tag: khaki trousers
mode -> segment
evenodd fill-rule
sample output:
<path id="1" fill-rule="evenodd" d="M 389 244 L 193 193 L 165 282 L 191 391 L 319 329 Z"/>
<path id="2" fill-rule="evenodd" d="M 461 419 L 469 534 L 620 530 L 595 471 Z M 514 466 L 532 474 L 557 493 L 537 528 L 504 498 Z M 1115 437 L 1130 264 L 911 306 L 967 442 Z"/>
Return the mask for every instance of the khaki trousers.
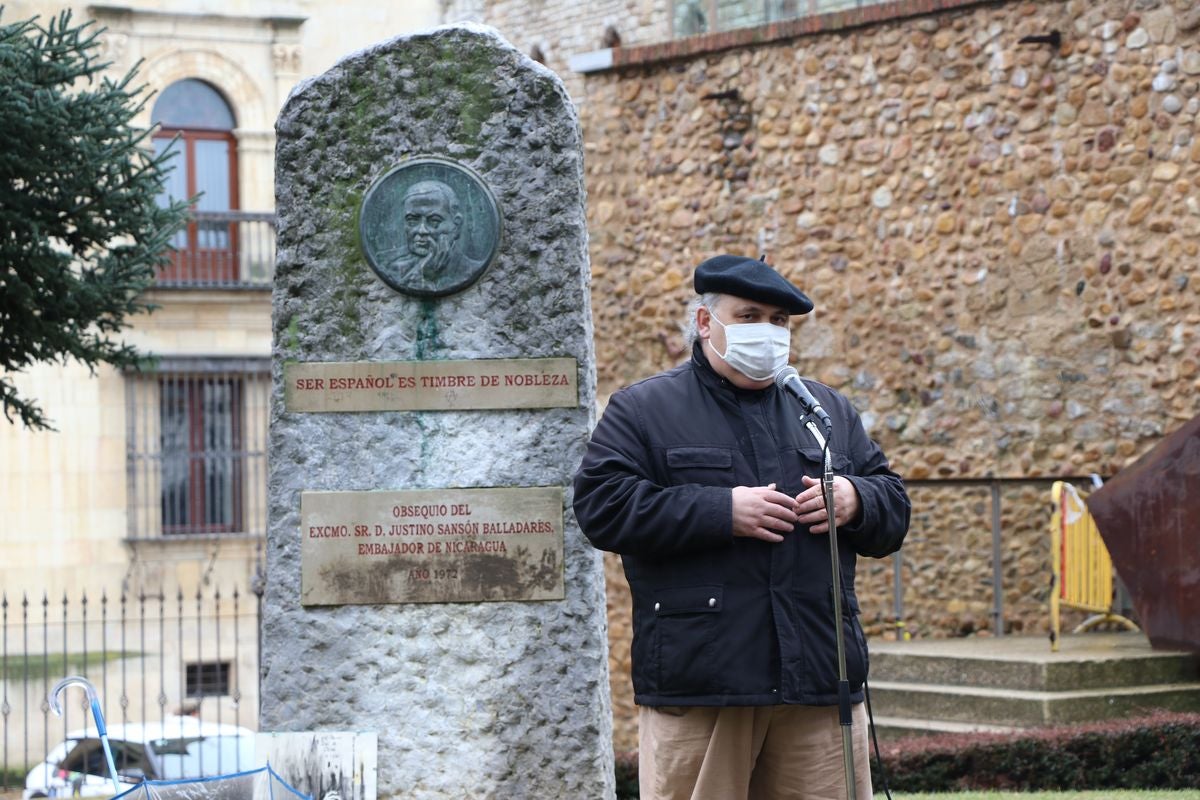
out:
<path id="1" fill-rule="evenodd" d="M 846 798 L 841 728 L 836 707 L 778 705 L 754 707 L 639 707 L 639 783 L 641 800 L 842 800 Z M 872 793 L 868 755 L 867 717 L 862 702 L 852 707 L 852 724 L 857 800 L 871 800 Z"/>

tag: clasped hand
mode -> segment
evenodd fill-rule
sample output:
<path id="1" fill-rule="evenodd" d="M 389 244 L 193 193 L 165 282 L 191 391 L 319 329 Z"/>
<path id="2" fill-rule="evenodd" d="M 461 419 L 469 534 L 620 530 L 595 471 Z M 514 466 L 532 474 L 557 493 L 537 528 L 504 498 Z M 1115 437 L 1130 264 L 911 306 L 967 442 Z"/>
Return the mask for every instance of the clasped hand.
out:
<path id="1" fill-rule="evenodd" d="M 776 490 L 774 483 L 764 487 L 737 486 L 732 490 L 733 532 L 735 536 L 754 538 L 770 542 L 782 542 L 784 534 L 792 532 L 797 524 L 807 525 L 811 534 L 827 533 L 829 528 L 824 495 L 820 480 L 804 476 L 805 490 L 793 497 Z M 857 517 L 860 505 L 859 496 L 853 484 L 843 476 L 833 476 L 835 522 L 840 527 Z"/>

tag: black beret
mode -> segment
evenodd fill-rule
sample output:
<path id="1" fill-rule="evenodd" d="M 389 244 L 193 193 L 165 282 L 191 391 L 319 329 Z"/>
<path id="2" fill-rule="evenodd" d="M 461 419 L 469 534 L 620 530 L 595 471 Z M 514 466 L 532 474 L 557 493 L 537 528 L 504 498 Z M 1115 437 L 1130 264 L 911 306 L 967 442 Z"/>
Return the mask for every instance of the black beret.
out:
<path id="1" fill-rule="evenodd" d="M 694 286 L 697 294 L 712 293 L 727 294 L 784 308 L 792 315 L 808 313 L 814 309 L 813 301 L 765 262 L 742 256 L 728 255 L 719 255 L 702 262 L 694 271 Z"/>

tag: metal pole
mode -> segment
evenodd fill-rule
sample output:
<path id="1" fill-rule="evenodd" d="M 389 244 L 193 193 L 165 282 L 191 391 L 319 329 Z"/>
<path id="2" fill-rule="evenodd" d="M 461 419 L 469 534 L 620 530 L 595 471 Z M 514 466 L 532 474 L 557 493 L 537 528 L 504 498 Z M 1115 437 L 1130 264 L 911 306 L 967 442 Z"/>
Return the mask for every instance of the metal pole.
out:
<path id="1" fill-rule="evenodd" d="M 853 800 L 857 798 L 853 746 L 852 715 L 846 665 L 842 603 L 841 576 L 835 512 L 833 485 L 834 478 L 831 457 L 827 441 L 811 421 L 806 421 L 805 425 L 817 440 L 824 452 L 824 473 L 822 483 L 829 530 L 828 534 L 830 549 L 835 638 L 838 674 L 838 703 L 843 755 L 843 764 L 847 799 Z"/>
<path id="2" fill-rule="evenodd" d="M 998 482 L 992 481 L 990 485 L 991 499 L 992 524 L 991 528 L 992 538 L 993 594 L 994 599 L 993 616 L 993 634 L 998 637 L 1004 636 L 1003 598 L 1003 583 L 1002 578 L 1003 572 L 1001 530 L 1001 501 L 1000 486 Z"/>
<path id="3" fill-rule="evenodd" d="M 893 555 L 893 598 L 894 620 L 894 630 L 898 642 L 907 639 L 906 625 L 904 620 L 903 577 L 903 550 L 898 550 Z"/>

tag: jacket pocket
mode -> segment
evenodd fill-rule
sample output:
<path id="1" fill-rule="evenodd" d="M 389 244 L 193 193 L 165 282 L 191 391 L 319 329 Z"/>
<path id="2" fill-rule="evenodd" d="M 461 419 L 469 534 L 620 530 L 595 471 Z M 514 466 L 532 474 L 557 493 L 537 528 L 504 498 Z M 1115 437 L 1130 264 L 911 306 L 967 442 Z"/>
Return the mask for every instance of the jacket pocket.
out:
<path id="1" fill-rule="evenodd" d="M 695 695 L 711 693 L 718 690 L 719 676 L 713 672 L 714 652 L 723 604 L 723 587 L 718 584 L 660 590 L 654 594 L 655 644 L 657 692 L 669 695 Z"/>
<path id="2" fill-rule="evenodd" d="M 869 675 L 869 651 L 860 619 L 861 613 L 857 598 L 851 593 L 843 603 L 843 618 L 845 622 L 844 634 L 846 638 L 847 658 L 847 675 L 853 691 L 857 684 L 867 679 Z M 851 655 L 852 650 L 855 656 L 855 670 L 851 672 Z"/>
<path id="3" fill-rule="evenodd" d="M 835 630 L 833 626 L 833 601 L 832 588 L 821 595 L 811 594 L 797 599 L 804 647 L 804 673 L 801 677 L 801 685 L 804 693 L 816 695 L 836 695 L 838 679 Z M 847 682 L 852 693 L 860 690 L 869 668 L 866 641 L 858 621 L 859 607 L 854 595 L 848 595 L 843 602 L 841 623 L 845 649 Z"/>
<path id="4" fill-rule="evenodd" d="M 795 448 L 807 469 L 811 469 L 815 466 L 817 478 L 824 472 L 824 451 L 818 446 Z M 845 474 L 851 466 L 851 462 L 848 456 L 841 452 L 831 449 L 830 454 L 831 462 L 834 472 L 838 474 Z"/>
<path id="5" fill-rule="evenodd" d="M 672 485 L 691 483 L 709 486 L 721 486 L 732 485 L 733 463 L 733 451 L 727 448 L 699 446 L 681 446 L 666 448 L 666 466 Z"/>

